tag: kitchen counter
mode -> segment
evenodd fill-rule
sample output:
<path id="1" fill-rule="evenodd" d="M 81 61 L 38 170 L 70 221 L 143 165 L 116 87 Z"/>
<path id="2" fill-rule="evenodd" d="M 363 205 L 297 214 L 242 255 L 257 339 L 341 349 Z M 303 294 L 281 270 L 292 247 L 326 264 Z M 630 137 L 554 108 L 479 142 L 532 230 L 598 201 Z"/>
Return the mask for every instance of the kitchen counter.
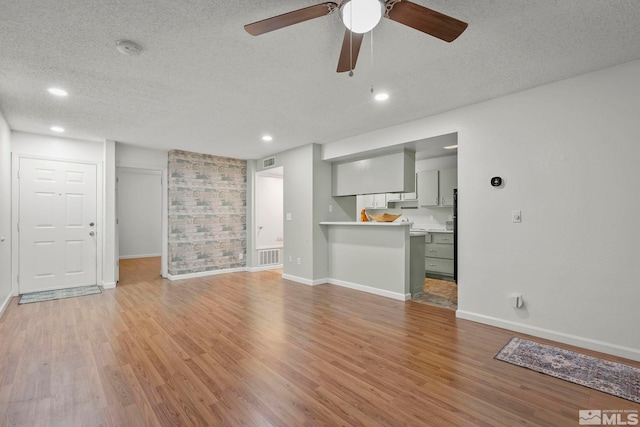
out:
<path id="1" fill-rule="evenodd" d="M 426 230 L 416 230 L 417 235 L 410 231 L 412 222 L 320 222 L 327 234 L 329 266 L 329 283 L 401 300 L 408 300 L 411 296 L 411 289 L 424 283 L 424 251 Z"/>
<path id="2" fill-rule="evenodd" d="M 338 225 L 361 226 L 377 226 L 388 227 L 409 226 L 413 224 L 413 222 L 376 222 L 372 221 L 368 222 L 358 222 L 353 221 L 349 222 L 320 222 L 320 225 Z"/>

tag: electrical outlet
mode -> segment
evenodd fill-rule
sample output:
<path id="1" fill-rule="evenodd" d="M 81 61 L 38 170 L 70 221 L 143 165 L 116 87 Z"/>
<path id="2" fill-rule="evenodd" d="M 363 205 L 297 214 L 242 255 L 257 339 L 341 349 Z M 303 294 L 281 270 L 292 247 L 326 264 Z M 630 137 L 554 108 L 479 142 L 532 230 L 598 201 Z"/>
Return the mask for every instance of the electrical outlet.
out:
<path id="1" fill-rule="evenodd" d="M 297 258 L 297 264 L 300 265 L 301 263 L 301 258 Z"/>
<path id="2" fill-rule="evenodd" d="M 290 213 L 286 213 L 286 219 L 287 221 L 291 221 L 292 219 L 292 214 Z"/>
<path id="3" fill-rule="evenodd" d="M 330 204 L 328 208 L 330 213 L 333 212 L 333 205 Z"/>
<path id="4" fill-rule="evenodd" d="M 238 256 L 239 258 L 239 260 L 243 260 L 244 258 L 244 253 L 242 252 L 240 252 Z"/>
<path id="5" fill-rule="evenodd" d="M 289 263 L 293 262 L 293 258 L 290 254 L 289 259 Z"/>

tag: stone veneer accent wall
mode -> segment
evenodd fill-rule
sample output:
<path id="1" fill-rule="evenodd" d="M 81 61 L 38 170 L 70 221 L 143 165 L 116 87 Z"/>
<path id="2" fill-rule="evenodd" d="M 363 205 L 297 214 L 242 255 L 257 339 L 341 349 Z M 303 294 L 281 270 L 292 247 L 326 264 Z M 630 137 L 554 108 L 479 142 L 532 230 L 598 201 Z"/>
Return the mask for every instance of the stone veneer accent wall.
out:
<path id="1" fill-rule="evenodd" d="M 168 275 L 177 275 L 243 267 L 246 259 L 240 260 L 239 253 L 246 254 L 246 202 L 247 162 L 243 160 L 208 155 L 177 150 L 171 150 L 168 154 L 169 161 L 168 170 L 169 235 L 168 264 Z"/>

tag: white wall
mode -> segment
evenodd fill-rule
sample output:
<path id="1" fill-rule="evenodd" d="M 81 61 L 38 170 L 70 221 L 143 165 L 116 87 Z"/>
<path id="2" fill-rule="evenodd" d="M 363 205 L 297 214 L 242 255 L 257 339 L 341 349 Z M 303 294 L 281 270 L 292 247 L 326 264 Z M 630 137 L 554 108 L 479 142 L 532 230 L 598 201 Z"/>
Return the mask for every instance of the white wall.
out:
<path id="1" fill-rule="evenodd" d="M 327 237 L 326 232 L 318 223 L 322 221 L 331 221 L 354 220 L 355 197 L 331 197 L 331 165 L 321 160 L 321 147 L 315 143 L 276 154 L 276 166 L 284 166 L 283 184 L 284 200 L 284 214 L 291 213 L 291 221 L 284 220 L 284 238 L 283 277 L 307 284 L 325 283 L 328 276 Z M 263 170 L 261 160 L 255 166 L 255 173 Z M 247 170 L 253 170 L 254 165 L 251 161 Z M 252 194 L 255 184 L 249 186 Z M 250 242 L 253 246 L 251 252 L 255 249 L 255 242 Z M 330 203 L 333 207 L 331 213 L 328 208 Z M 254 212 L 249 217 L 254 221 Z M 250 180 L 255 183 L 255 175 Z M 250 266 L 255 267 L 255 259 Z M 299 257 L 301 264 L 296 264 Z M 289 256 L 293 261 L 289 263 Z"/>
<path id="2" fill-rule="evenodd" d="M 8 125 L 1 111 L 0 112 L 0 315 L 11 297 L 12 290 L 11 283 L 11 163 L 10 130 Z"/>
<path id="3" fill-rule="evenodd" d="M 640 360 L 640 335 L 637 331 L 640 315 L 637 306 L 640 301 L 640 262 L 640 200 L 637 196 L 640 179 L 640 121 L 637 116 L 640 109 L 640 60 L 394 127 L 325 145 L 324 159 L 458 131 L 459 207 L 459 305 L 457 316 Z M 522 292 L 525 303 L 524 309 L 514 309 L 507 304 L 511 292 Z M 500 189 L 491 187 L 488 180 L 495 175 L 504 177 L 505 185 Z M 522 224 L 511 224 L 511 212 L 515 209 L 522 210 Z"/>
<path id="4" fill-rule="evenodd" d="M 162 197 L 161 172 L 153 170 L 121 167 L 117 169 L 118 184 L 117 188 L 118 224 L 120 230 L 119 243 L 119 258 L 134 258 L 160 256 L 162 248 Z"/>

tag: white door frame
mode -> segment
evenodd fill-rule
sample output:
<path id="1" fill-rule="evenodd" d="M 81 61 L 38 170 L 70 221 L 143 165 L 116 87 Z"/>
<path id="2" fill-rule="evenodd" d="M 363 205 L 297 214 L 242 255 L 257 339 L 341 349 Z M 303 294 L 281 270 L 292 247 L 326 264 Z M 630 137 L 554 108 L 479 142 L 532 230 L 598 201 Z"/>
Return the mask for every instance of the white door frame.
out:
<path id="1" fill-rule="evenodd" d="M 20 153 L 12 153 L 12 169 L 11 173 L 12 187 L 11 205 L 12 215 L 12 296 L 19 296 L 18 274 L 19 270 L 19 243 L 18 232 L 19 210 L 19 187 L 18 172 L 21 158 L 69 162 L 96 165 L 96 205 L 97 213 L 96 220 L 98 224 L 97 230 L 96 265 L 96 283 L 100 285 L 103 274 L 103 252 L 105 229 L 105 225 L 103 219 L 103 202 L 104 198 L 103 169 L 103 162 L 88 161 L 63 157 L 40 156 L 36 155 Z"/>
<path id="2" fill-rule="evenodd" d="M 168 273 L 168 190 L 167 165 L 164 166 L 131 162 L 116 162 L 116 176 L 117 178 L 119 168 L 141 169 L 144 170 L 157 171 L 161 172 L 161 185 L 162 197 L 161 201 L 162 215 L 161 225 L 162 229 L 161 242 L 162 242 L 161 257 L 161 276 L 166 278 Z M 115 262 L 119 262 L 119 248 L 116 248 L 118 256 Z M 115 232 L 119 232 L 118 227 Z"/>

